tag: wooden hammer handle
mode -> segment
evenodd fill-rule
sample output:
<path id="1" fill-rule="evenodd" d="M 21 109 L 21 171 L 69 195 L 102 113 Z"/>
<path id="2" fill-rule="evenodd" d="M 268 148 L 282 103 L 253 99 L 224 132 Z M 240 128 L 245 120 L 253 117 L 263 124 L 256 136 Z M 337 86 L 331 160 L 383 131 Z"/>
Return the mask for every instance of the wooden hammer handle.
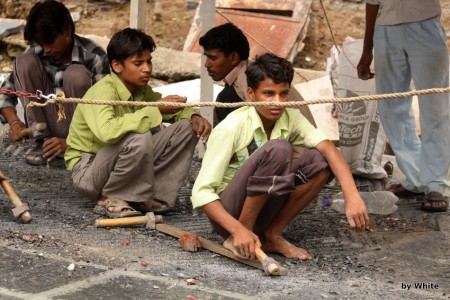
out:
<path id="1" fill-rule="evenodd" d="M 21 212 L 21 214 L 17 217 L 21 218 L 22 222 L 26 224 L 31 223 L 32 219 L 31 215 L 28 210 L 28 206 L 25 206 L 21 200 L 15 192 L 9 183 L 6 179 L 2 171 L 0 169 L 0 182 L 2 187 L 10 199 L 13 204 L 15 208 L 20 207 L 25 207 L 25 211 Z"/>
<path id="2" fill-rule="evenodd" d="M 274 275 L 276 276 L 280 275 L 280 270 L 279 266 L 274 260 L 269 258 L 259 247 L 255 247 L 255 252 L 257 259 L 261 262 L 263 266 L 265 271 L 269 273 L 270 275 Z"/>
<path id="3" fill-rule="evenodd" d="M 146 225 L 148 220 L 146 216 L 136 216 L 134 217 L 119 218 L 105 219 L 97 219 L 95 222 L 95 227 L 127 227 L 141 225 Z"/>
<path id="4" fill-rule="evenodd" d="M 32 129 L 30 128 L 25 128 L 21 130 L 20 135 L 23 138 L 30 136 L 32 133 Z"/>

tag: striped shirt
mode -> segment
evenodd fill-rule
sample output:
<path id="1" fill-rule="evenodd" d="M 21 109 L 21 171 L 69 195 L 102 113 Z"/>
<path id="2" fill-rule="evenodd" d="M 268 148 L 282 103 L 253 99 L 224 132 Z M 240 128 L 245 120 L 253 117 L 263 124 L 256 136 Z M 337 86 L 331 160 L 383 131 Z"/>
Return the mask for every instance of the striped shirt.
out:
<path id="1" fill-rule="evenodd" d="M 93 83 L 97 82 L 106 75 L 110 73 L 110 69 L 108 59 L 105 51 L 98 45 L 91 40 L 74 34 L 74 44 L 72 52 L 72 58 L 71 63 L 61 64 L 54 61 L 44 53 L 43 48 L 36 44 L 30 45 L 24 52 L 32 52 L 40 58 L 50 78 L 54 88 L 54 93 L 63 90 L 63 74 L 69 65 L 74 64 L 82 64 L 93 73 Z M 13 95 L 0 94 L 0 108 L 11 107 L 15 107 L 18 102 L 17 98 Z M 14 77 L 12 72 L 2 84 L 1 88 L 7 89 L 12 91 L 16 91 L 14 84 Z M 37 91 L 26 91 L 34 94 Z"/>

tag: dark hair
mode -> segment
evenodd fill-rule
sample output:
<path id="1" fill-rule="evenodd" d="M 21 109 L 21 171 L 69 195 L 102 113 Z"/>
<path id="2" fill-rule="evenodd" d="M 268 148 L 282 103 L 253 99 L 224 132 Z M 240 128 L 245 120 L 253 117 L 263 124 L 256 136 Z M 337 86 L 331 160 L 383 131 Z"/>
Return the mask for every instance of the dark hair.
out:
<path id="1" fill-rule="evenodd" d="M 218 49 L 226 55 L 228 56 L 231 52 L 236 52 L 239 54 L 240 60 L 248 60 L 250 50 L 248 41 L 244 34 L 238 27 L 231 23 L 225 23 L 225 24 L 215 27 L 211 29 L 199 39 L 199 43 L 205 50 Z"/>
<path id="2" fill-rule="evenodd" d="M 133 55 L 141 55 L 143 51 L 148 50 L 152 52 L 156 49 L 156 45 L 152 37 L 141 30 L 129 28 L 126 28 L 122 30 L 115 33 L 111 39 L 107 47 L 107 53 L 110 66 L 113 60 L 123 63 L 127 58 Z M 115 70 L 111 68 L 113 71 Z"/>
<path id="3" fill-rule="evenodd" d="M 63 34 L 68 25 L 71 29 L 71 35 L 73 38 L 75 31 L 75 26 L 69 11 L 62 3 L 52 0 L 47 0 L 45 1 L 36 3 L 30 10 L 24 30 L 24 38 L 29 45 L 34 42 L 40 45 L 53 43 L 54 40 L 57 34 Z"/>
<path id="4" fill-rule="evenodd" d="M 288 83 L 290 87 L 294 75 L 294 71 L 291 63 L 285 59 L 270 53 L 266 53 L 261 56 L 257 57 L 247 68 L 246 72 L 248 86 L 254 90 L 256 90 L 260 82 L 269 77 L 273 82 L 277 84 L 282 83 Z"/>

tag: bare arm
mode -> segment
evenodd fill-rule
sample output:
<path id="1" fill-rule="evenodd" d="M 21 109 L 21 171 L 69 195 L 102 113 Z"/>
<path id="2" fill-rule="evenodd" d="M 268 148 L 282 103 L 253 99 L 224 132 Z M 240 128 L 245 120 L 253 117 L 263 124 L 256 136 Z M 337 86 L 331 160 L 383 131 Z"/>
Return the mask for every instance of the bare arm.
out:
<path id="1" fill-rule="evenodd" d="M 376 75 L 370 71 L 370 65 L 373 59 L 373 53 L 372 55 L 373 45 L 373 39 L 375 27 L 376 20 L 379 8 L 379 5 L 366 4 L 366 21 L 365 30 L 363 51 L 359 62 L 357 67 L 358 75 L 359 79 L 365 80 L 373 78 Z"/>
<path id="2" fill-rule="evenodd" d="M 345 210 L 347 219 L 351 228 L 359 230 L 363 230 L 369 228 L 369 220 L 365 205 L 357 189 L 351 172 L 342 154 L 338 150 L 330 141 L 326 140 L 318 144 L 316 147 L 325 157 L 329 164 L 332 171 L 341 185 L 344 196 L 345 204 Z"/>

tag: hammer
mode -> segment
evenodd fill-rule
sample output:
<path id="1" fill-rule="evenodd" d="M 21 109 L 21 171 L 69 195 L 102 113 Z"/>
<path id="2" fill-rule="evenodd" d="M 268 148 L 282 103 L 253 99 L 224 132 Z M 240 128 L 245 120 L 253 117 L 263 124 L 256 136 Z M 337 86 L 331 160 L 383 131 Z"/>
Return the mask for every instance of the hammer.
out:
<path id="1" fill-rule="evenodd" d="M 288 274 L 288 270 L 282 266 L 272 258 L 267 256 L 260 248 L 256 247 L 256 254 L 258 261 L 246 259 L 243 259 L 237 256 L 231 251 L 220 245 L 207 239 L 201 237 L 197 237 L 201 244 L 201 248 L 203 248 L 227 257 L 240 262 L 263 270 L 267 275 L 278 276 L 283 276 Z M 173 226 L 166 224 L 156 224 L 155 227 L 159 231 L 177 238 L 181 238 L 182 236 L 186 235 L 197 236 L 193 234 L 182 230 Z"/>
<path id="2" fill-rule="evenodd" d="M 95 227 L 131 227 L 140 225 L 144 225 L 146 229 L 151 230 L 156 229 L 156 224 L 163 222 L 163 217 L 160 215 L 156 215 L 152 212 L 148 212 L 143 216 L 130 217 L 122 218 L 100 219 L 95 220 Z"/>
<path id="3" fill-rule="evenodd" d="M 47 126 L 45 123 L 33 123 L 31 127 L 25 128 L 22 130 L 21 131 L 20 135 L 22 138 L 33 137 L 40 133 L 44 132 Z"/>
<path id="4" fill-rule="evenodd" d="M 256 255 L 259 261 L 243 259 L 233 254 L 233 252 L 214 242 L 196 235 L 167 224 L 162 224 L 162 216 L 155 216 L 151 212 L 142 217 L 115 218 L 109 219 L 100 219 L 96 220 L 95 225 L 97 227 L 112 227 L 138 225 L 146 225 L 146 229 L 155 229 L 161 232 L 180 239 L 184 236 L 193 236 L 200 241 L 200 247 L 219 254 L 240 262 L 254 267 L 260 269 L 264 270 L 266 274 L 276 276 L 282 276 L 287 275 L 288 271 L 272 258 L 268 257 L 261 249 L 257 248 Z"/>
<path id="5" fill-rule="evenodd" d="M 278 276 L 283 275 L 287 275 L 287 269 L 279 265 L 279 263 L 275 261 L 276 260 L 268 256 L 258 247 L 255 248 L 255 253 L 257 258 L 262 264 L 264 271 L 269 275 Z"/>
<path id="6" fill-rule="evenodd" d="M 31 222 L 32 220 L 31 214 L 29 213 L 29 209 L 28 205 L 22 203 L 22 202 L 9 183 L 5 177 L 2 171 L 0 169 L 0 182 L 2 187 L 10 199 L 13 204 L 15 208 L 13 209 L 12 210 L 14 217 L 19 218 L 21 219 L 22 223 L 27 224 Z"/>

